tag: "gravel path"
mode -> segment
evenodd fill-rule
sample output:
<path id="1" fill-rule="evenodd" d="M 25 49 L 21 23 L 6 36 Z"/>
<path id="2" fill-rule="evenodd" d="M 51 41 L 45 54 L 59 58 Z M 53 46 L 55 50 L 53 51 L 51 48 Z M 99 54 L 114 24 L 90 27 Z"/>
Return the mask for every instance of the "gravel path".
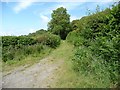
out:
<path id="1" fill-rule="evenodd" d="M 40 62 L 29 67 L 20 67 L 13 71 L 3 75 L 3 80 L 2 84 L 3 86 L 1 87 L 6 88 L 44 88 L 51 87 L 50 85 L 55 82 L 55 71 L 59 69 L 61 64 L 65 62 L 63 60 L 59 60 L 55 61 L 52 57 L 48 57 L 46 58 L 45 58 L 41 60 L 40 61 Z"/>
<path id="2" fill-rule="evenodd" d="M 58 79 L 61 73 L 62 76 L 63 74 L 64 69 L 67 69 L 63 67 L 65 63 L 65 59 L 66 61 L 70 56 L 72 52 L 72 46 L 68 46 L 70 45 L 66 42 L 64 41 L 62 41 L 60 46 L 55 50 L 48 56 L 45 58 L 41 60 L 37 63 L 31 66 L 22 66 L 18 67 L 14 70 L 7 72 L 8 73 L 4 72 L 2 73 L 3 77 L 2 78 L 2 88 L 44 88 L 57 87 L 56 84 L 57 83 L 60 81 Z"/>

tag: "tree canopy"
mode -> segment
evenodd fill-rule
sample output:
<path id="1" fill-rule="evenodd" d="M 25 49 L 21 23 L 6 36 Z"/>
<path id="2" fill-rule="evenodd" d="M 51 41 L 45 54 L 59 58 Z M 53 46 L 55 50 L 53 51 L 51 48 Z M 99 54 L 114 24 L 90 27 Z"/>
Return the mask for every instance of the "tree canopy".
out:
<path id="1" fill-rule="evenodd" d="M 67 34 L 69 33 L 71 29 L 70 28 L 70 15 L 68 14 L 66 9 L 62 7 L 59 8 L 55 10 L 53 10 L 53 13 L 51 15 L 52 19 L 51 20 L 48 24 L 48 31 L 52 32 L 52 33 L 60 36 L 62 40 L 63 39 L 66 39 Z"/>

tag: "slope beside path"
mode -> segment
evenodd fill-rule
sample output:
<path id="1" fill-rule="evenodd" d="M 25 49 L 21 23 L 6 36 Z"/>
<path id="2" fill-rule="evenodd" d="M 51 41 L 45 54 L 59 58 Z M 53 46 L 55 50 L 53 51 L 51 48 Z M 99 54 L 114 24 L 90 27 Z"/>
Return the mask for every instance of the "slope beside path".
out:
<path id="1" fill-rule="evenodd" d="M 8 74 L 2 74 L 4 75 L 3 78 L 2 87 L 5 88 L 42 88 L 53 87 L 50 85 L 54 85 L 57 81 L 58 82 L 57 78 L 59 77 L 58 75 L 58 71 L 60 75 L 63 72 L 61 72 L 65 63 L 65 60 L 69 59 L 70 56 L 72 52 L 73 47 L 69 45 L 66 41 L 62 41 L 61 45 L 48 56 L 45 58 L 39 61 L 39 63 L 37 63 L 29 67 L 19 67 L 15 70 L 14 70 Z"/>

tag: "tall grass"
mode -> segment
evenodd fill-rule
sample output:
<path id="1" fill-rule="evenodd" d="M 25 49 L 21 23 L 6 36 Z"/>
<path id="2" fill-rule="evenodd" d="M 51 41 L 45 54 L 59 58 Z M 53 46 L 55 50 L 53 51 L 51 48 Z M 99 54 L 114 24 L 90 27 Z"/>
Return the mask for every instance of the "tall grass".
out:
<path id="1" fill-rule="evenodd" d="M 24 62 L 27 62 L 26 64 L 30 62 L 34 63 L 34 59 L 37 58 L 41 58 L 49 54 L 51 50 L 55 49 L 56 47 L 60 45 L 60 37 L 56 35 L 51 34 L 46 32 L 43 33 L 39 35 L 38 33 L 36 38 L 36 35 L 35 37 L 27 36 L 2 36 L 2 60 L 4 64 L 3 63 L 3 68 L 11 66 L 11 67 L 15 65 L 15 66 L 18 65 L 18 66 L 24 64 L 26 63 Z M 26 57 L 27 58 L 29 57 L 33 58 L 27 61 L 26 61 Z"/>

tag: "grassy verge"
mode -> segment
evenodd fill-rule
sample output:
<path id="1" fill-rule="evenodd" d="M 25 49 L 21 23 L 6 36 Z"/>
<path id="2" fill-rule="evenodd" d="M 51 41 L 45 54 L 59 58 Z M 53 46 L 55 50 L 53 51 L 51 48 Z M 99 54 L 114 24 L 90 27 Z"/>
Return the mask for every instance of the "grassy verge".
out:
<path id="1" fill-rule="evenodd" d="M 57 60 L 60 60 L 61 59 L 65 61 L 67 59 L 72 55 L 73 51 L 73 45 L 70 44 L 65 41 L 61 41 L 61 45 L 55 50 L 51 53 L 51 57 L 52 57 Z"/>
<path id="2" fill-rule="evenodd" d="M 49 58 L 50 56 L 53 60 L 52 63 L 53 63 L 60 60 L 63 61 L 63 65 L 62 63 L 61 66 L 53 73 L 55 73 L 54 77 L 56 78 L 54 82 L 55 83 L 51 83 L 50 87 L 55 88 L 59 88 L 57 87 L 62 88 L 104 88 L 113 87 L 110 83 L 110 81 L 107 75 L 104 74 L 104 72 L 102 73 L 98 71 L 97 74 L 95 74 L 89 73 L 85 74 L 82 69 L 78 69 L 81 71 L 77 72 L 72 68 L 74 67 L 74 63 L 72 59 L 73 58 L 77 48 L 73 48 L 75 47 L 66 41 L 62 41 L 60 46 L 54 50 L 50 53 L 51 49 L 50 50 L 46 49 L 43 53 L 41 53 L 39 57 L 28 56 L 25 60 L 21 60 L 18 64 L 18 62 L 13 62 L 12 64 L 8 63 L 3 63 L 4 67 L 4 71 L 8 71 L 9 70 L 17 67 L 21 65 L 23 66 L 27 64 L 28 65 L 32 65 L 37 62 L 39 62 L 39 60 L 43 58 L 49 54 L 50 52 Z M 90 60 L 89 59 L 91 58 L 87 57 L 83 59 L 86 59 L 84 60 L 83 61 L 85 62 Z M 94 66 L 96 64 L 96 66 L 100 64 L 96 62 L 96 63 L 93 63 Z M 82 62 L 82 61 L 81 62 L 81 64 L 78 65 L 82 65 Z M 89 53 L 88 53 L 89 55 L 88 56 L 91 54 Z M 84 50 L 81 51 L 84 52 Z"/>
<path id="3" fill-rule="evenodd" d="M 50 52 L 54 49 L 47 47 L 43 50 L 42 51 L 40 54 L 34 55 L 35 54 L 30 55 L 19 61 L 17 60 L 12 60 L 5 62 L 2 63 L 2 71 L 5 72 L 12 70 L 20 66 L 25 66 L 26 64 L 27 67 L 32 65 L 38 62 L 43 58 L 50 54 Z"/>
<path id="4" fill-rule="evenodd" d="M 60 67 L 55 73 L 56 75 L 54 76 L 58 77 L 56 79 L 56 83 L 54 83 L 50 86 L 54 88 L 59 88 L 57 87 L 62 88 L 103 88 L 114 87 L 111 84 L 108 76 L 104 75 L 104 71 L 102 75 L 102 73 L 98 71 L 97 74 L 91 74 L 93 73 L 85 74 L 81 72 L 83 72 L 81 68 L 80 70 L 82 71 L 77 72 L 73 69 L 74 67 L 74 63 L 72 59 L 74 56 L 75 52 L 77 48 L 75 48 L 71 45 L 65 41 L 63 42 L 62 43 L 62 44 L 58 49 L 54 51 L 53 55 L 54 59 L 59 60 L 64 60 L 64 62 Z M 96 63 L 92 65 L 98 64 Z M 87 59 L 89 59 L 88 57 Z"/>

